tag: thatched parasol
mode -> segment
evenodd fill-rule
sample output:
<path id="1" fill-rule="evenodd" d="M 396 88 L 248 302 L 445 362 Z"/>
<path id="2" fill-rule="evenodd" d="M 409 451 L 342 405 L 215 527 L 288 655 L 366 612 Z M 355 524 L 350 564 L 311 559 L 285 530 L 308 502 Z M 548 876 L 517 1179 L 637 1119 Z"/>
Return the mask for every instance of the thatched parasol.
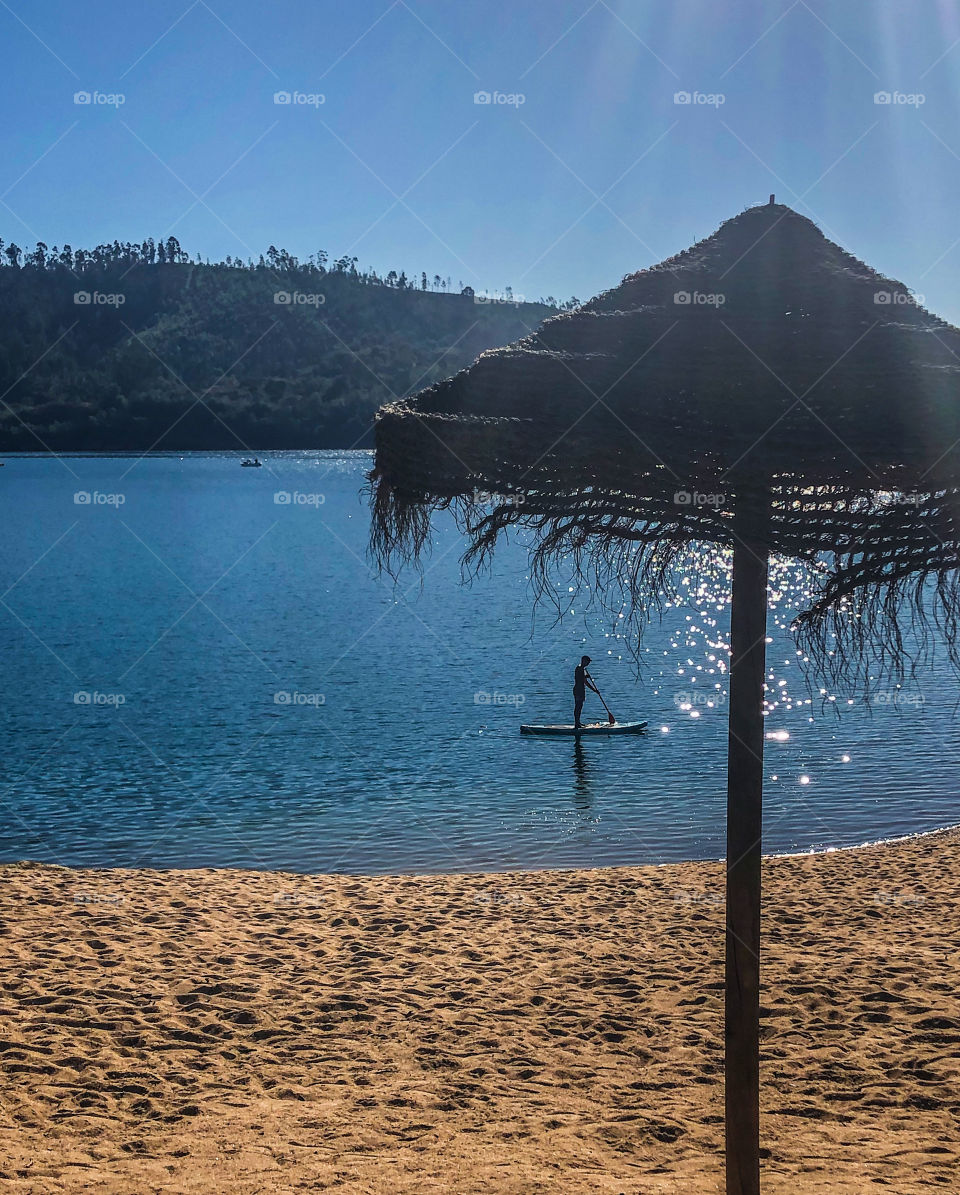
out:
<path id="1" fill-rule="evenodd" d="M 960 331 L 917 306 L 906 287 L 883 277 L 825 238 L 811 221 L 771 199 L 770 204 L 747 210 L 680 255 L 634 275 L 569 314 L 557 316 L 511 347 L 483 353 L 470 368 L 408 400 L 382 408 L 377 422 L 372 546 L 383 562 L 417 556 L 427 543 L 432 510 L 452 507 L 469 537 L 468 561 L 482 561 L 505 530 L 518 525 L 534 531 L 533 573 L 546 592 L 552 565 L 571 560 L 579 575 L 642 618 L 670 592 L 673 570 L 681 552 L 733 548 L 727 842 L 726 1087 L 728 1193 L 759 1192 L 759 980 L 762 757 L 767 568 L 771 552 L 806 561 L 818 582 L 797 629 L 814 666 L 861 685 L 885 666 L 899 673 L 923 646 L 930 620 L 944 632 L 954 662 L 960 614 L 960 536 L 956 500 L 960 483 Z"/>

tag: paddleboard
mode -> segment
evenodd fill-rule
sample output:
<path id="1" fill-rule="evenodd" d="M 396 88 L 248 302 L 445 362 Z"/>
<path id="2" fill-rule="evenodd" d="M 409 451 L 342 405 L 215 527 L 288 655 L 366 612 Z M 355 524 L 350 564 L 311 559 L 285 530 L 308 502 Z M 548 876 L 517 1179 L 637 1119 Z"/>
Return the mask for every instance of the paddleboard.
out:
<path id="1" fill-rule="evenodd" d="M 641 732 L 648 725 L 648 721 L 639 721 L 611 724 L 609 722 L 585 724 L 578 729 L 571 724 L 563 725 L 539 725 L 531 724 L 521 725 L 520 730 L 521 734 L 553 736 L 574 736 L 628 734 Z"/>

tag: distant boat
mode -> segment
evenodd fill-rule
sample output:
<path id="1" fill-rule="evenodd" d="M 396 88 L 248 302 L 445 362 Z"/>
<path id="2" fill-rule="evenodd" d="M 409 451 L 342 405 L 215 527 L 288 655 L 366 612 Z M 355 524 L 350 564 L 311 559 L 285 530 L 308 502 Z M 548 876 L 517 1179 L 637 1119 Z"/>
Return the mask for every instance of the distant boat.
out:
<path id="1" fill-rule="evenodd" d="M 241 467 L 262 467 L 262 462 L 257 458 L 250 459 L 249 457 L 241 461 Z"/>

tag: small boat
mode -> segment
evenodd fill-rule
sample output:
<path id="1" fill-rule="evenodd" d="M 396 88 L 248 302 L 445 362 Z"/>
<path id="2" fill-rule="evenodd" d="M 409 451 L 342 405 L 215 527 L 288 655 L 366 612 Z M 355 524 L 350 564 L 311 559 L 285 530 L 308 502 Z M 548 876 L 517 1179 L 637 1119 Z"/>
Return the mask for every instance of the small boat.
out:
<path id="1" fill-rule="evenodd" d="M 241 467 L 262 467 L 262 462 L 260 462 L 258 458 L 247 458 L 241 461 Z"/>
<path id="2" fill-rule="evenodd" d="M 547 725 L 525 724 L 520 727 L 520 734 L 552 736 L 564 736 L 607 735 L 639 733 L 647 727 L 648 721 L 634 721 L 636 722 L 613 723 L 605 722 L 601 723 L 585 724 L 578 728 L 570 724 Z"/>

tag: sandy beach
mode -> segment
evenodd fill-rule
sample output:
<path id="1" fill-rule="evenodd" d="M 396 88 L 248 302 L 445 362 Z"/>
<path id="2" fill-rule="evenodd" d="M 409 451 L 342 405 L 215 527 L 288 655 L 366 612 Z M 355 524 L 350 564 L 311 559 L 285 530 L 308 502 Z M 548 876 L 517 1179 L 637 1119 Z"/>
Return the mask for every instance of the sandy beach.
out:
<path id="1" fill-rule="evenodd" d="M 497 875 L 333 877 L 230 871 L 95 871 L 21 863 L 2 868 L 2 1179 L 10 1192 L 100 1191 L 599 1192 L 719 1192 L 722 1179 L 722 868 L 716 864 Z M 763 1123 L 765 1189 L 771 1193 L 960 1190 L 960 921 L 957 904 L 960 834 L 950 832 L 878 847 L 766 861 L 764 878 Z"/>

